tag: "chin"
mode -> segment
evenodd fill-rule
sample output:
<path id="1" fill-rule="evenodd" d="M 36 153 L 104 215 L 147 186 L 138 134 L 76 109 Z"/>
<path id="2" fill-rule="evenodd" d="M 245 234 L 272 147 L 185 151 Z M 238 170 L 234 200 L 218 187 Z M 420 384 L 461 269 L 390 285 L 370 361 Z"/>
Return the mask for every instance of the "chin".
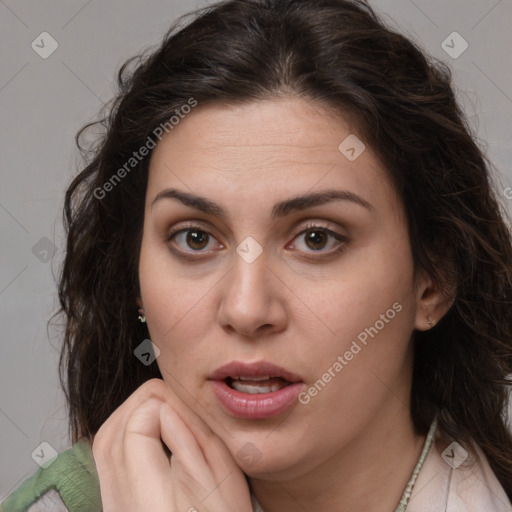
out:
<path id="1" fill-rule="evenodd" d="M 250 477 L 255 478 L 267 479 L 287 475 L 299 464 L 299 460 L 297 452 L 291 449 L 289 444 L 276 436 L 271 443 L 268 438 L 270 432 L 266 431 L 261 433 L 242 435 L 225 440 L 229 450 L 235 460 L 244 473 Z"/>

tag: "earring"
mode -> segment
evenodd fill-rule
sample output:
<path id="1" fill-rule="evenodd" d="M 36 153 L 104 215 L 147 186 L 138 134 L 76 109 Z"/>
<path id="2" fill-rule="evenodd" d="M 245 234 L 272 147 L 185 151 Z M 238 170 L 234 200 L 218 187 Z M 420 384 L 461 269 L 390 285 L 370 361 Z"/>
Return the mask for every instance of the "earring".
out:
<path id="1" fill-rule="evenodd" d="M 427 323 L 428 323 L 430 328 L 434 327 L 433 326 L 433 324 L 431 320 L 429 319 L 431 318 L 427 318 Z"/>
<path id="2" fill-rule="evenodd" d="M 146 318 L 142 309 L 141 308 L 138 312 L 142 314 L 138 316 L 138 320 L 142 323 L 146 323 Z"/>

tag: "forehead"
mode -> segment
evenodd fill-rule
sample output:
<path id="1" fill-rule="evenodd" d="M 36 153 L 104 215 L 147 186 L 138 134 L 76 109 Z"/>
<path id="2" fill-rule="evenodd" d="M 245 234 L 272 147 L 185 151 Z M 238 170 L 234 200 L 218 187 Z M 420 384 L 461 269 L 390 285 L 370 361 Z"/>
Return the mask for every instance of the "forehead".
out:
<path id="1" fill-rule="evenodd" d="M 230 170 L 237 167 L 236 157 L 247 153 L 271 155 L 278 160 L 281 154 L 285 160 L 289 154 L 313 158 L 312 163 L 326 161 L 333 150 L 337 151 L 340 135 L 344 133 L 350 134 L 354 129 L 345 118 L 335 114 L 326 107 L 297 98 L 262 100 L 237 105 L 219 104 L 199 105 L 170 131 L 157 146 L 154 157 L 166 150 L 171 151 L 177 156 L 185 154 L 188 160 L 198 160 L 222 155 L 223 159 L 232 156 L 235 160 Z M 252 163 L 244 161 L 245 165 Z"/>
<path id="2" fill-rule="evenodd" d="M 369 148 L 361 139 L 356 127 L 350 120 L 320 104 L 297 98 L 284 99 L 257 101 L 236 105 L 214 104 L 203 106 L 199 105 L 159 142 L 151 157 L 147 196 L 149 202 L 164 188 L 171 187 L 193 190 L 206 196 L 223 196 L 228 200 L 264 200 L 323 188 L 342 187 L 360 195 L 379 200 L 379 196 L 392 195 L 392 202 L 397 202 L 385 170 Z M 352 147 L 355 153 L 358 158 L 350 159 L 343 152 Z"/>

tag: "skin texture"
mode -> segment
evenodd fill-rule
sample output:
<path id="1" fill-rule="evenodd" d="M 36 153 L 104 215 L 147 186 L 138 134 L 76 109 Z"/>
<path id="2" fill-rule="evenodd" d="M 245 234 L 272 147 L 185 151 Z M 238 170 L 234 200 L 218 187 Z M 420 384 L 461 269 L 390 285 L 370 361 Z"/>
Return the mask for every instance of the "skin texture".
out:
<path id="1" fill-rule="evenodd" d="M 141 388 L 100 429 L 93 446 L 104 498 L 115 511 L 123 492 L 132 495 L 123 509 L 175 511 L 205 498 L 193 484 L 179 487 L 187 466 L 201 465 L 200 480 L 206 490 L 229 472 L 229 477 L 202 505 L 215 512 L 223 510 L 251 511 L 243 471 L 265 512 L 303 510 L 356 510 L 389 511 L 396 507 L 425 440 L 414 432 L 409 407 L 412 366 L 412 332 L 438 322 L 449 306 L 444 297 L 420 271 L 415 276 L 404 211 L 385 171 L 369 147 L 353 162 L 338 150 L 339 143 L 358 130 L 349 120 L 300 97 L 253 102 L 236 106 L 200 105 L 157 145 L 151 158 L 139 270 L 141 293 L 139 304 L 146 317 L 152 341 L 161 350 L 157 362 L 166 384 L 151 381 Z M 242 420 L 227 413 L 215 397 L 208 377 L 215 369 L 233 360 L 273 362 L 300 376 L 308 390 L 331 368 L 331 381 L 306 404 L 298 402 L 275 419 Z M 337 200 L 272 218 L 272 207 L 281 200 L 329 189 L 345 190 L 362 198 L 369 208 L 348 200 Z M 212 200 L 225 210 L 225 218 L 202 212 L 169 197 L 153 202 L 158 193 L 169 187 Z M 339 372 L 332 369 L 361 333 L 381 319 L 377 332 Z M 262 247 L 262 253 L 250 264 L 235 251 L 249 235 Z M 136 461 L 138 455 L 144 459 L 145 471 L 119 470 L 124 456 Z M 160 411 L 164 402 L 179 413 L 183 423 L 178 424 Z M 258 456 L 248 465 L 238 454 L 249 445 Z M 309 224 L 322 227 L 315 242 L 304 232 Z M 159 437 L 174 452 L 170 468 Z M 381 320 L 393 304 L 401 306 L 392 319 Z M 165 496 L 173 493 L 185 493 L 178 506 Z M 180 442 L 172 439 L 173 428 L 181 433 Z M 142 492 L 151 497 L 151 507 L 141 497 Z M 328 229 L 343 238 L 341 242 L 324 230 Z M 199 229 L 199 238 L 186 237 Z M 204 466 L 200 454 L 212 462 Z M 148 392 L 154 399 L 145 404 Z M 146 452 L 141 443 L 150 443 Z"/>

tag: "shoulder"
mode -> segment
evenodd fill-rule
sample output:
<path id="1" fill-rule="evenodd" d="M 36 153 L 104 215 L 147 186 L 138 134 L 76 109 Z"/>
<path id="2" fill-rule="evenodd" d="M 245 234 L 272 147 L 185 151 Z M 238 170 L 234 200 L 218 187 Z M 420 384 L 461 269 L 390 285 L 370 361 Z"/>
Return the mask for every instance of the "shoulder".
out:
<path id="1" fill-rule="evenodd" d="M 98 478 L 89 440 L 82 439 L 73 445 L 73 447 L 61 453 L 45 468 L 41 468 L 31 477 L 20 485 L 0 506 L 0 512 L 83 512 L 99 512 L 101 508 L 101 498 Z"/>
<path id="2" fill-rule="evenodd" d="M 448 512 L 512 512 L 512 505 L 500 483 L 490 467 L 485 455 L 478 447 L 474 447 L 473 453 L 467 453 L 458 443 L 453 443 L 448 446 L 442 446 L 437 441 L 432 446 L 415 483 L 406 512 L 437 512 L 441 510 Z"/>

